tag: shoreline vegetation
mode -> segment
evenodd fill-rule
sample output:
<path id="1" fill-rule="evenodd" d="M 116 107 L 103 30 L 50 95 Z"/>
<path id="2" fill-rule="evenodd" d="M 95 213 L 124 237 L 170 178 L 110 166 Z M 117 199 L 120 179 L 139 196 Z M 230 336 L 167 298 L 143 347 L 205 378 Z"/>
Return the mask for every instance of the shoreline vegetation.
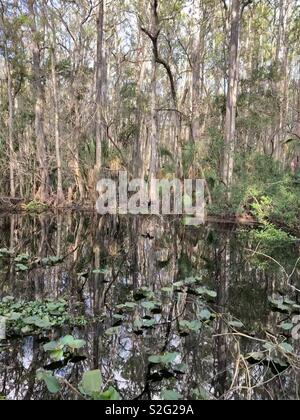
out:
<path id="1" fill-rule="evenodd" d="M 300 288 L 300 0 L 44 0 L 0 1 L 0 262 L 0 321 L 8 322 L 8 332 L 22 335 L 16 341 L 0 343 L 0 398 L 34 399 L 65 398 L 111 400 L 128 399 L 277 399 L 300 399 Z M 150 187 L 147 198 L 143 187 L 130 197 L 146 211 L 157 204 L 159 194 L 175 200 L 170 206 L 176 208 L 180 198 L 174 183 L 169 195 L 164 195 L 164 180 L 204 180 L 205 224 L 191 228 L 187 208 L 203 204 L 203 182 L 200 193 L 184 189 L 183 200 L 185 215 L 169 215 L 98 215 L 96 205 L 98 195 L 110 204 L 110 188 L 99 188 L 101 179 L 116 181 L 120 172 L 127 172 L 129 180 L 143 180 Z M 119 209 L 127 191 L 119 180 Z M 162 182 L 158 189 L 151 184 L 154 179 Z M 65 367 L 69 373 L 63 377 L 59 371 Z"/>
<path id="2" fill-rule="evenodd" d="M 147 400 L 256 399 L 298 398 L 299 368 L 299 302 L 298 273 L 299 253 L 290 237 L 265 224 L 263 229 L 238 229 L 211 224 L 192 230 L 167 219 L 156 232 L 156 221 L 139 218 L 134 225 L 126 215 L 117 222 L 109 216 L 96 225 L 96 217 L 76 212 L 63 214 L 43 213 L 37 216 L 8 216 L 4 218 L 1 239 L 0 260 L 3 282 L 0 300 L 0 316 L 7 318 L 6 339 L 0 347 L 0 377 L 5 379 L 9 374 L 10 381 L 4 383 L 2 394 L 5 399 L 56 399 Z M 19 360 L 25 353 L 29 364 L 20 370 Z M 124 354 L 124 342 L 134 344 Z M 118 376 L 112 376 L 113 368 L 117 368 Z M 34 384 L 28 392 L 28 380 Z M 129 386 L 122 387 L 125 377 Z M 135 278 L 142 279 L 137 286 Z"/>
<path id="3" fill-rule="evenodd" d="M 269 221 L 292 232 L 298 229 L 300 217 L 300 140 L 299 23 L 299 5 L 293 0 L 279 2 L 199 0 L 191 3 L 184 0 L 173 0 L 167 5 L 160 0 L 146 2 L 126 1 L 116 7 L 105 0 L 98 2 L 90 1 L 90 9 L 84 1 L 42 4 L 34 0 L 27 0 L 21 4 L 5 2 L 0 5 L 0 165 L 3 176 L 0 186 L 0 211 L 14 209 L 18 196 L 23 199 L 27 210 L 34 211 L 36 206 L 86 208 L 96 200 L 96 184 L 103 175 L 125 170 L 134 179 L 204 179 L 208 215 L 224 219 Z"/>
<path id="4" fill-rule="evenodd" d="M 42 203 L 36 200 L 27 203 L 21 198 L 0 197 L 0 215 L 11 214 L 37 214 L 57 212 L 58 213 L 70 212 L 87 213 L 95 216 L 97 213 L 96 207 L 89 203 L 84 204 L 80 203 L 72 203 L 60 205 Z M 266 224 L 255 215 L 250 213 L 238 214 L 220 214 L 208 211 L 206 211 L 204 223 L 211 223 L 228 224 L 240 226 L 247 226 L 255 228 L 263 228 Z M 293 228 L 286 224 L 275 223 L 276 227 L 291 234 L 300 235 L 300 228 Z M 141 215 L 138 217 L 151 218 L 158 218 L 164 216 L 150 215 Z M 184 216 L 172 215 L 166 216 L 167 217 L 179 218 Z M 293 238 L 296 242 L 300 242 L 300 239 Z M 270 220 L 267 222 L 271 223 L 274 221 Z M 115 217 L 121 216 L 118 213 Z"/>
<path id="5" fill-rule="evenodd" d="M 73 203 L 61 205 L 49 205 L 35 201 L 27 203 L 26 204 L 22 198 L 13 199 L 6 197 L 0 197 L 0 215 L 12 213 L 25 214 L 38 214 L 52 212 L 63 212 L 74 211 L 86 213 L 97 214 L 97 209 L 90 204 Z M 252 216 L 247 214 L 243 215 L 219 215 L 206 214 L 205 218 L 205 222 L 236 223 L 254 225 L 258 225 L 261 223 Z M 149 214 L 144 217 L 161 217 L 159 216 Z M 181 217 L 176 215 L 168 215 L 167 217 Z M 118 217 L 118 214 L 114 215 Z"/>

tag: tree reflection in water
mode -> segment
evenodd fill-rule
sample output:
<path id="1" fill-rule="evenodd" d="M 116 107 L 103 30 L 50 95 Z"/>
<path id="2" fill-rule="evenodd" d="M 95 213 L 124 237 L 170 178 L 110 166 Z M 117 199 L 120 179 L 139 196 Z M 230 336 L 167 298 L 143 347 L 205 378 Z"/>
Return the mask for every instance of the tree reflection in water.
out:
<path id="1" fill-rule="evenodd" d="M 7 248 L 17 253 L 29 254 L 32 262 L 51 256 L 64 256 L 63 262 L 52 267 L 44 267 L 35 263 L 27 273 L 16 272 L 13 262 L 1 262 L 0 297 L 12 295 L 17 300 L 32 301 L 63 297 L 67 299 L 70 313 L 74 315 L 85 315 L 88 321 L 86 327 L 60 328 L 38 337 L 12 338 L 2 342 L 0 357 L 0 394 L 10 399 L 51 399 L 43 384 L 36 381 L 35 371 L 49 362 L 42 348 L 43 342 L 70 333 L 86 340 L 86 361 L 66 366 L 59 373 L 75 384 L 79 382 L 84 371 L 90 369 L 101 369 L 105 383 L 112 383 L 124 399 L 147 399 L 159 397 L 161 389 L 175 389 L 186 399 L 216 398 L 221 399 L 286 399 L 298 397 L 299 370 L 290 368 L 285 372 L 277 375 L 267 366 L 260 363 L 251 366 L 242 356 L 260 350 L 262 344 L 254 338 L 266 339 L 266 333 L 278 333 L 278 325 L 285 316 L 271 309 L 267 298 L 278 292 L 286 292 L 284 280 L 279 268 L 272 265 L 260 268 L 244 254 L 247 240 L 241 240 L 235 226 L 208 224 L 200 228 L 184 227 L 180 221 L 143 218 L 102 217 L 72 213 L 65 215 L 44 214 L 37 216 L 19 215 L 3 216 L 0 220 L 1 233 L 0 248 Z M 199 318 L 199 298 L 186 288 L 179 292 L 175 290 L 162 293 L 162 289 L 191 276 L 202 276 L 205 286 L 217 292 L 217 297 L 207 301 L 208 308 L 220 315 L 197 331 L 183 334 L 180 325 L 181 320 L 192 321 Z M 140 307 L 134 307 L 124 322 L 116 319 L 117 306 L 132 300 L 132 292 L 147 286 L 160 299 L 161 311 L 153 316 L 155 327 L 134 332 L 134 322 L 141 317 Z M 168 352 L 179 352 L 178 360 L 187 366 L 163 376 L 149 365 L 148 356 Z M 253 336 L 249 338 L 231 335 L 232 330 L 228 325 L 228 314 L 245 324 L 244 334 Z M 298 258 L 298 249 L 292 248 L 284 251 L 289 270 Z M 121 326 L 118 334 L 110 336 L 104 332 L 116 324 Z M 73 398 L 65 389 L 59 398 Z M 289 339 L 299 356 L 299 342 L 293 342 Z M 298 280 L 296 271 L 294 281 Z"/>

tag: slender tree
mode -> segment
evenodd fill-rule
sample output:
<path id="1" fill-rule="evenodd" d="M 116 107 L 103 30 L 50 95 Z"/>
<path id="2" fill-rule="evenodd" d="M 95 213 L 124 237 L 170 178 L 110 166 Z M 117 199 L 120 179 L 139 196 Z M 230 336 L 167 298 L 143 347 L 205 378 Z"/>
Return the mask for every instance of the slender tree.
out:
<path id="1" fill-rule="evenodd" d="M 31 17 L 30 22 L 31 36 L 30 47 L 32 55 L 32 80 L 35 105 L 35 124 L 36 146 L 36 153 L 37 161 L 39 164 L 39 188 L 37 195 L 41 201 L 46 202 L 48 201 L 50 193 L 50 185 L 49 170 L 47 154 L 46 139 L 44 122 L 45 98 L 44 76 L 42 66 L 42 47 L 44 32 L 38 30 L 37 21 L 37 13 L 35 0 L 27 0 L 28 11 Z M 39 15 L 41 12 L 39 9 Z"/>
<path id="2" fill-rule="evenodd" d="M 106 124 L 104 115 L 105 97 L 107 76 L 106 72 L 107 70 L 105 56 L 105 35 L 104 31 L 105 11 L 105 0 L 101 0 L 99 4 L 98 16 L 97 21 L 97 50 L 96 73 L 96 163 L 95 165 L 96 177 L 101 167 L 102 161 L 102 154 L 103 142 L 105 138 L 106 128 Z"/>

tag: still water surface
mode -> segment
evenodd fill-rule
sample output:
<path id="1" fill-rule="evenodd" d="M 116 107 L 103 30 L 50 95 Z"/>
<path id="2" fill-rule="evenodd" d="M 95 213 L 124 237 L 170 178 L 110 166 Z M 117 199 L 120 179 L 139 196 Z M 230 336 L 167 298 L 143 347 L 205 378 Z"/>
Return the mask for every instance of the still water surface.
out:
<path id="1" fill-rule="evenodd" d="M 137 218 L 102 218 L 89 214 L 70 213 L 66 215 L 46 214 L 36 216 L 22 215 L 7 215 L 0 218 L 0 247 L 13 251 L 14 255 L 27 254 L 32 262 L 28 271 L 18 271 L 13 260 L 0 260 L 0 300 L 8 296 L 13 297 L 15 302 L 29 302 L 63 298 L 67 301 L 68 313 L 75 317 L 84 316 L 85 322 L 81 325 L 49 329 L 37 334 L 12 334 L 0 342 L 0 395 L 10 399 L 25 399 L 74 398 L 66 391 L 56 398 L 50 395 L 43 384 L 36 380 L 36 370 L 49 365 L 49 360 L 43 349 L 43 343 L 67 334 L 86 340 L 87 344 L 82 353 L 86 359 L 63 367 L 55 371 L 77 385 L 85 370 L 100 369 L 105 383 L 114 386 L 124 399 L 159 399 L 162 390 L 174 390 L 187 399 L 299 399 L 298 391 L 300 371 L 296 355 L 300 356 L 300 340 L 293 339 L 290 331 L 283 331 L 280 327 L 281 323 L 291 322 L 292 314 L 274 311 L 268 299 L 287 296 L 298 304 L 298 294 L 287 286 L 285 275 L 278 265 L 264 258 L 253 257 L 249 252 L 249 231 L 241 235 L 241 228 L 231 225 L 209 223 L 199 228 L 186 227 L 176 220 Z M 287 341 L 294 349 L 293 364 L 272 363 L 263 341 Z M 300 251 L 296 245 L 278 247 L 272 254 L 284 267 L 288 273 L 292 272 Z M 149 356 L 178 352 L 175 362 L 162 366 L 149 364 Z M 49 267 L 42 266 L 37 262 L 50 257 L 61 257 L 60 261 Z M 296 269 L 290 282 L 299 287 L 299 274 Z M 248 355 L 252 353 L 264 352 L 265 359 L 258 360 Z M 191 277 L 192 282 L 180 283 Z"/>

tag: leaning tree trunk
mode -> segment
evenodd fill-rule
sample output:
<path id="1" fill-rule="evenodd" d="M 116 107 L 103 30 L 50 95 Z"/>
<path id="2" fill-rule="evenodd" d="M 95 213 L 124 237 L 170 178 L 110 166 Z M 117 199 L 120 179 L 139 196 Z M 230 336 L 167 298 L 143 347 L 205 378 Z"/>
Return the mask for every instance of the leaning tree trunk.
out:
<path id="1" fill-rule="evenodd" d="M 230 198 L 230 189 L 232 185 L 234 164 L 235 143 L 236 129 L 236 117 L 238 92 L 239 74 L 240 40 L 241 14 L 241 0 L 232 0 L 231 21 L 231 30 L 229 50 L 229 69 L 228 86 L 226 108 L 226 115 L 224 135 L 224 146 L 223 169 L 223 181 L 228 190 L 228 198 Z"/>

